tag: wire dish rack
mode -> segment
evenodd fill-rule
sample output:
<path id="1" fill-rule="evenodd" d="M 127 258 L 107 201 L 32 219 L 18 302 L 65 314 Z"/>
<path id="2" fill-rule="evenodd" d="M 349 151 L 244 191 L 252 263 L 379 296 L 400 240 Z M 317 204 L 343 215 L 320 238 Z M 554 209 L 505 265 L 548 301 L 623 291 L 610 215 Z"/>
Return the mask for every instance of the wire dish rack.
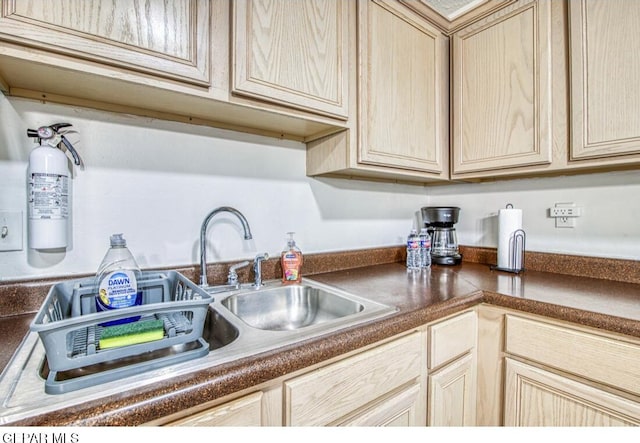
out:
<path id="1" fill-rule="evenodd" d="M 109 367 L 115 361 L 125 361 L 139 355 L 163 354 L 158 351 L 168 348 L 183 349 L 187 352 L 169 352 L 160 361 L 152 360 L 145 364 L 138 363 L 129 369 L 126 364 L 115 372 L 113 377 L 120 377 L 139 372 L 151 366 L 156 367 L 206 355 L 210 347 L 202 337 L 208 306 L 213 300 L 212 296 L 176 271 L 161 272 L 143 271 L 137 287 L 142 293 L 142 305 L 105 312 L 97 312 L 95 304 L 97 289 L 93 277 L 67 281 L 52 286 L 44 302 L 30 326 L 31 330 L 38 333 L 45 349 L 49 371 L 47 390 L 51 393 L 67 392 L 66 385 L 71 385 L 74 390 L 94 383 L 87 381 L 67 383 L 58 387 L 57 373 L 102 364 Z M 125 319 L 140 316 L 140 320 L 159 319 L 164 322 L 164 335 L 162 339 L 149 342 L 100 350 L 99 341 L 103 323 Z M 97 378 L 107 382 L 111 377 L 107 374 L 101 373 Z M 183 346 L 197 341 L 198 346 Z"/>

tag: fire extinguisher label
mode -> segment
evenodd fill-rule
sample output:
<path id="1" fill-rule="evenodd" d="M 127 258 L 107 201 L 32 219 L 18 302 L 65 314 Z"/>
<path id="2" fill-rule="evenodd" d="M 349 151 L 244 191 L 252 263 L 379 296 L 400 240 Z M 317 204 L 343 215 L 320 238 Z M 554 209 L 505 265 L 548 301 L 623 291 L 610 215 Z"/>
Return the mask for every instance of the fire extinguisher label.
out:
<path id="1" fill-rule="evenodd" d="M 68 218 L 69 202 L 69 197 L 68 178 L 66 175 L 37 173 L 32 173 L 29 178 L 29 218 L 34 219 L 55 219 L 59 220 Z"/>

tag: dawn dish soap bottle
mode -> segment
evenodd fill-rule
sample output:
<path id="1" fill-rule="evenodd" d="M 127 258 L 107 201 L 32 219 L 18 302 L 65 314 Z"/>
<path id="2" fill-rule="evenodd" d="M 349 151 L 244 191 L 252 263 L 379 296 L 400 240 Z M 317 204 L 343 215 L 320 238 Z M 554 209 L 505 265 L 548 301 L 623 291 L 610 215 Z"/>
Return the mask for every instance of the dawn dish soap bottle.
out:
<path id="1" fill-rule="evenodd" d="M 303 262 L 303 255 L 301 251 L 297 246 L 293 236 L 295 232 L 288 232 L 289 238 L 287 242 L 287 245 L 281 254 L 281 263 L 283 275 L 282 280 L 283 284 L 297 284 L 301 282 L 302 275 L 301 274 L 301 269 Z"/>
<path id="2" fill-rule="evenodd" d="M 141 270 L 127 246 L 122 234 L 113 234 L 110 238 L 110 248 L 105 255 L 97 271 L 95 283 L 98 290 L 95 300 L 97 312 L 102 312 L 142 305 L 142 291 L 137 287 L 141 274 Z M 140 316 L 136 316 L 102 323 L 101 326 L 109 326 L 117 324 L 128 323 L 139 320 Z"/>

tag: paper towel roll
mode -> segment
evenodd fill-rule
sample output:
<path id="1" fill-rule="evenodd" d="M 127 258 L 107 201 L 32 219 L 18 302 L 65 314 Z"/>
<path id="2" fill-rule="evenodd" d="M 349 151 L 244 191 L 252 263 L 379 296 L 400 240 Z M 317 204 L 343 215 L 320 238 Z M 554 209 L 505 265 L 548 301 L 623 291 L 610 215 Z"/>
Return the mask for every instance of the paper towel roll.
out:
<path id="1" fill-rule="evenodd" d="M 498 245 L 498 267 L 505 269 L 522 269 L 521 257 L 517 253 L 515 263 L 511 252 L 510 246 L 513 242 L 515 231 L 522 229 L 522 209 L 507 208 L 499 210 L 498 220 L 499 222 Z"/>

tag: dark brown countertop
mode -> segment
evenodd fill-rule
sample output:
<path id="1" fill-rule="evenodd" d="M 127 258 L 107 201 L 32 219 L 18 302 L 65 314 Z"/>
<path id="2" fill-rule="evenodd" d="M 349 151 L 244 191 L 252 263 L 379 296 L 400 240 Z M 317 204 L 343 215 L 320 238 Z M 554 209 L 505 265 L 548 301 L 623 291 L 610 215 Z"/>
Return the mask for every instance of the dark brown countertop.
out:
<path id="1" fill-rule="evenodd" d="M 490 270 L 488 265 L 465 262 L 457 267 L 434 266 L 431 270 L 417 273 L 408 273 L 402 263 L 391 263 L 317 274 L 310 278 L 398 308 L 397 313 L 379 320 L 251 357 L 223 364 L 149 386 L 24 420 L 16 424 L 25 425 L 138 425 L 259 384 L 354 350 L 483 302 L 640 337 L 640 284 L 619 282 L 528 270 L 519 275 Z M 0 322 L 0 332 L 5 333 L 3 341 L 11 345 L 0 350 L 3 368 L 24 334 L 32 315 L 5 317 Z"/>

